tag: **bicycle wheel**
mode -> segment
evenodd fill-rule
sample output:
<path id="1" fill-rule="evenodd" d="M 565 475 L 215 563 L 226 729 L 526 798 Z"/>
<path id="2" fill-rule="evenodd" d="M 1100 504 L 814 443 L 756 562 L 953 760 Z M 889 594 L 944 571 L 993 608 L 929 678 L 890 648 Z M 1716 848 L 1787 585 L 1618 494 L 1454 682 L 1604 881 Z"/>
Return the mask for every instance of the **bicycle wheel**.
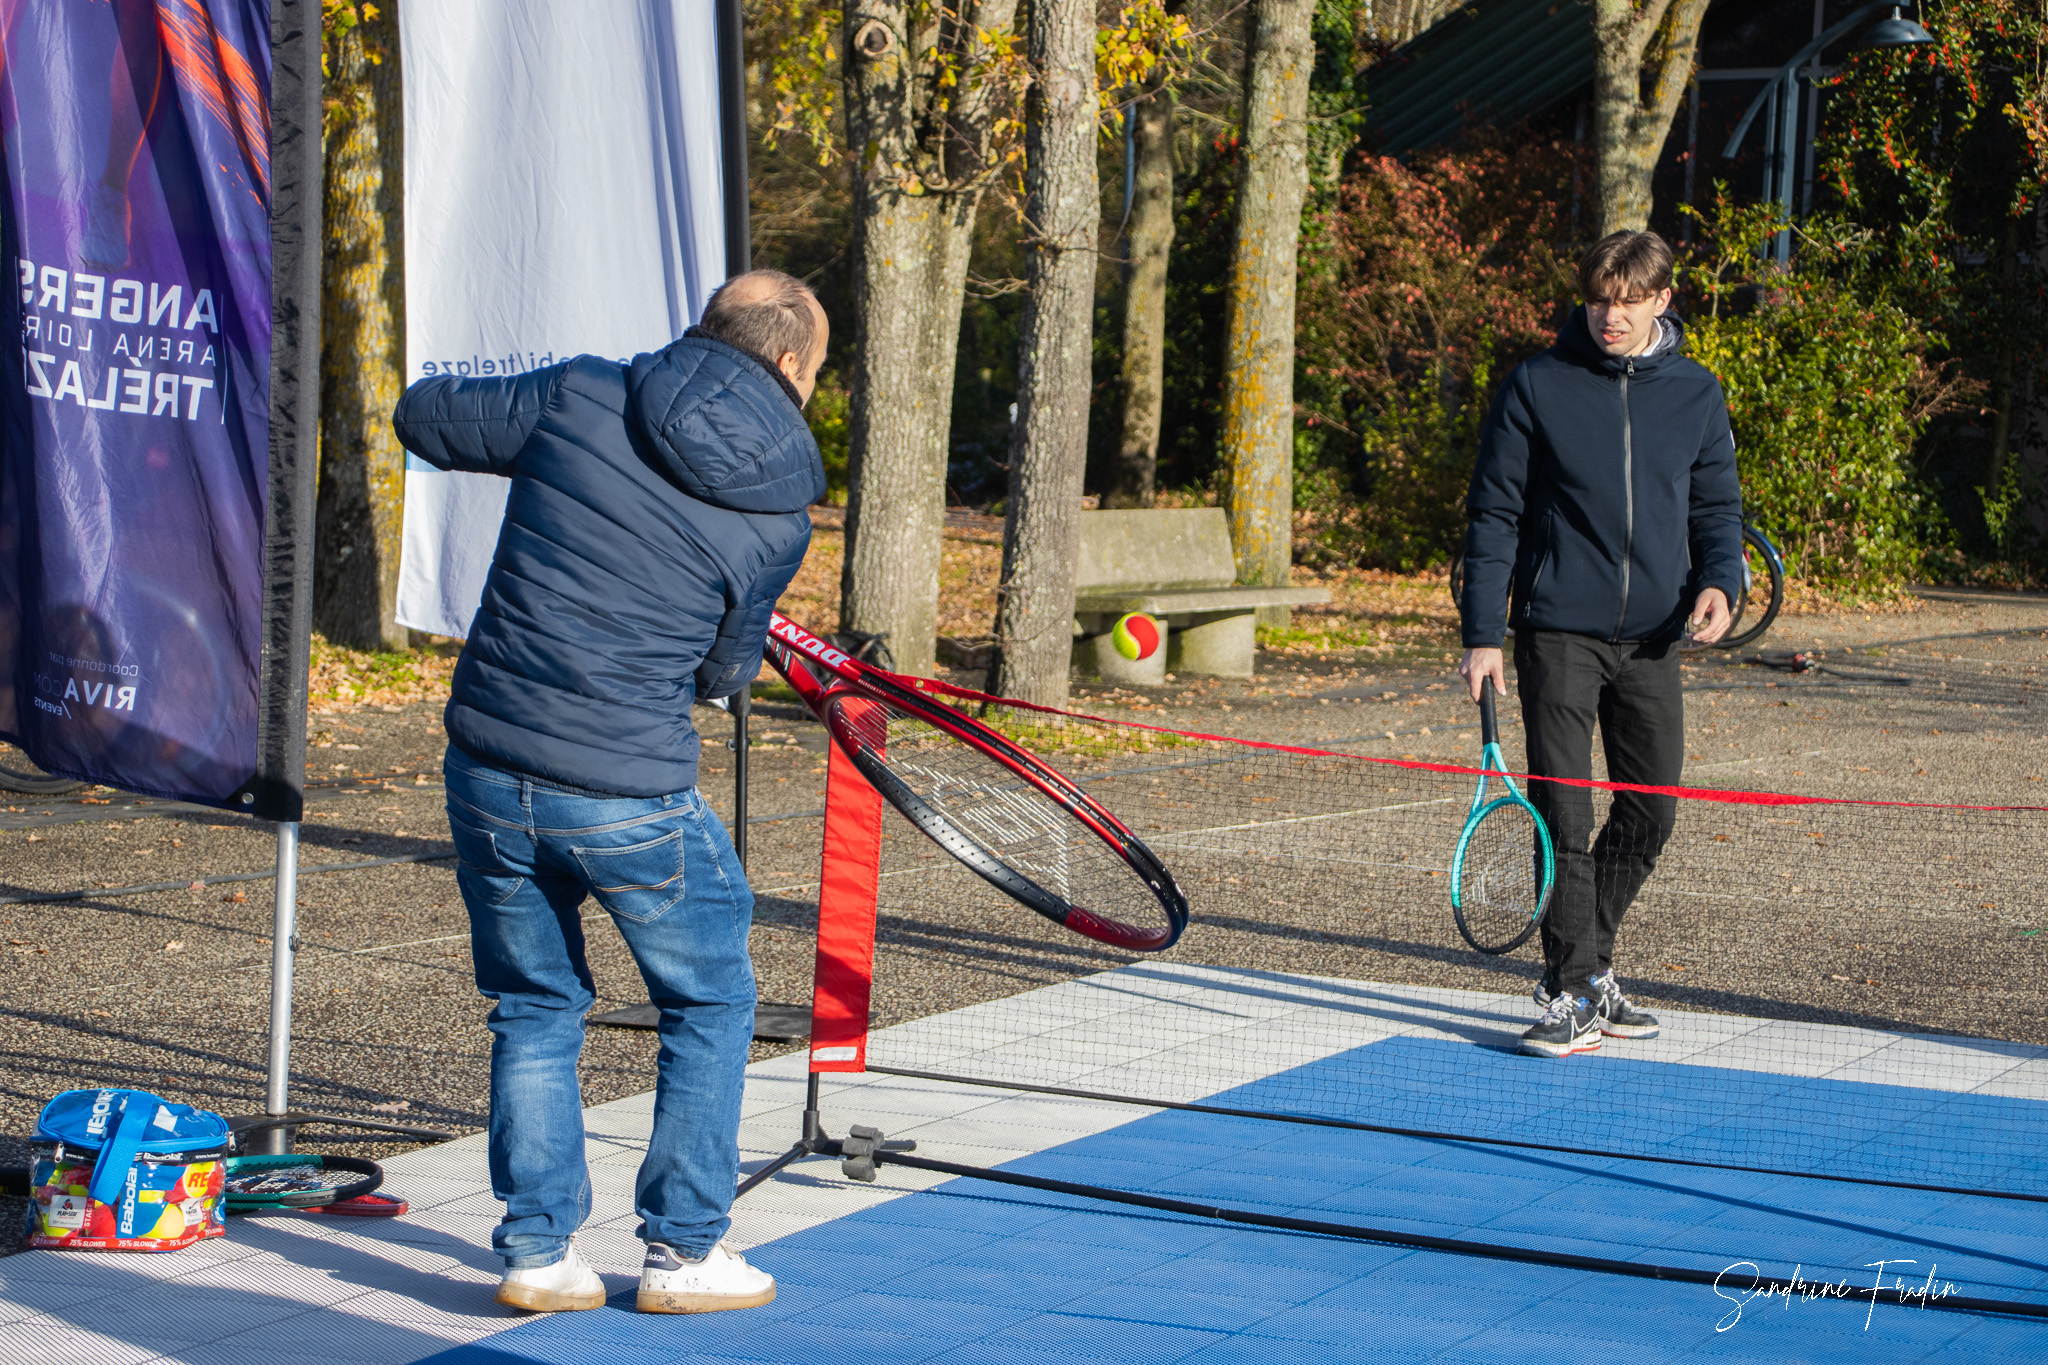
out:
<path id="1" fill-rule="evenodd" d="M 1782 558 L 1774 545 L 1756 527 L 1745 525 L 1743 535 L 1744 569 L 1744 589 L 1740 599 L 1732 605 L 1734 621 L 1728 634 L 1716 643 L 1722 649 L 1739 648 L 1759 639 L 1773 623 L 1782 608 L 1784 595 L 1784 571 Z"/>
<path id="2" fill-rule="evenodd" d="M 1448 584 L 1453 603 L 1461 605 L 1463 580 L 1464 554 L 1462 546 L 1452 551 L 1448 567 Z"/>
<path id="3" fill-rule="evenodd" d="M 34 763 L 18 747 L 0 745 L 0 791 L 29 795 L 46 796 L 66 795 L 83 789 L 87 783 L 47 773 Z"/>

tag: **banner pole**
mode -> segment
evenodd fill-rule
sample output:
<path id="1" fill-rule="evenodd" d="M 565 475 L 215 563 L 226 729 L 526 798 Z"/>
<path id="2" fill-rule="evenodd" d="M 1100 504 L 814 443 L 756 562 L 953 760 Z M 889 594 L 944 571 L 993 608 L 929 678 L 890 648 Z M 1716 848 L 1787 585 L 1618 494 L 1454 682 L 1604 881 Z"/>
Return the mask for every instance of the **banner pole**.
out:
<path id="1" fill-rule="evenodd" d="M 312 0 L 271 0 L 271 316 L 269 447 L 257 768 L 239 798 L 249 815 L 277 822 L 277 868 L 266 1111 L 273 1119 L 287 1114 L 299 828 L 302 817 L 318 443 L 322 189 L 322 35 L 320 6 Z M 274 1125 L 257 1131 L 250 1148 L 274 1153 L 290 1150 L 292 1128 Z"/>
<path id="2" fill-rule="evenodd" d="M 728 279 L 751 269 L 750 202 L 745 87 L 744 16 L 742 0 L 717 0 L 715 15 L 721 139 L 721 184 L 725 266 Z M 751 695 L 751 681 L 728 702 L 734 725 L 734 844 L 743 874 L 747 867 L 748 784 L 750 757 L 748 731 Z"/>
<path id="3" fill-rule="evenodd" d="M 297 945 L 296 910 L 299 823 L 287 822 L 277 825 L 275 908 L 273 921 L 272 990 L 265 1113 L 275 1118 L 287 1114 L 293 983 L 293 960 Z M 287 1128 L 265 1129 L 268 1134 L 283 1138 L 283 1149 L 288 1149 L 290 1133 Z"/>
<path id="4" fill-rule="evenodd" d="M 721 185 L 727 278 L 751 270 L 750 204 L 745 83 L 744 30 L 742 0 L 716 0 L 716 37 L 720 87 L 721 139 Z"/>

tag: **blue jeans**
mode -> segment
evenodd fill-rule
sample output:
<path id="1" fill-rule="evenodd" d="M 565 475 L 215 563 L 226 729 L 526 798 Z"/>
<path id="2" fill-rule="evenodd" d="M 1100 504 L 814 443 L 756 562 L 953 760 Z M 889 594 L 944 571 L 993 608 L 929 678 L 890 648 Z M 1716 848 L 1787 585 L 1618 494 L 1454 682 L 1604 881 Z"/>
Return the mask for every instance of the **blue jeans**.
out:
<path id="1" fill-rule="evenodd" d="M 492 1035 L 488 1161 L 494 1194 L 507 1206 L 492 1245 L 515 1270 L 555 1264 L 591 1209 L 578 1069 L 586 1014 L 595 1000 L 579 907 L 593 895 L 624 937 L 661 1017 L 654 1127 L 634 1191 L 641 1237 L 693 1258 L 708 1252 L 726 1232 L 738 1173 L 737 1128 L 756 997 L 748 945 L 753 899 L 727 833 L 695 789 L 659 798 L 591 797 L 481 763 L 451 746 L 444 763 L 449 819 L 460 860 L 456 875 L 470 917 L 477 987 L 498 1002 L 487 1019 Z"/>

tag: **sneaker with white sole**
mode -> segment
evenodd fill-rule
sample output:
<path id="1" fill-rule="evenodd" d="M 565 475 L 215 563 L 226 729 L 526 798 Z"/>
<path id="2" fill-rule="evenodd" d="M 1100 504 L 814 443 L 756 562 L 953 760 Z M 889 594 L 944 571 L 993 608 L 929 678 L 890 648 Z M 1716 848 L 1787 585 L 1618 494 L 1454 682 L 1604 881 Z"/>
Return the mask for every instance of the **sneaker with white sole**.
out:
<path id="1" fill-rule="evenodd" d="M 1625 996 L 1611 970 L 1591 979 L 1591 983 L 1603 1013 L 1602 1031 L 1606 1036 L 1630 1039 L 1645 1039 L 1657 1036 L 1660 1030 L 1660 1023 L 1656 1016 L 1633 1005 Z"/>
<path id="2" fill-rule="evenodd" d="M 1539 1008 L 1547 1009 L 1555 997 L 1556 987 L 1552 977 L 1546 969 L 1532 990 L 1532 998 Z"/>
<path id="3" fill-rule="evenodd" d="M 776 1298 L 776 1283 L 772 1276 L 748 1264 L 742 1257 L 726 1250 L 721 1243 L 697 1261 L 684 1259 L 666 1244 L 648 1243 L 636 1304 L 639 1312 L 696 1313 L 764 1306 Z"/>
<path id="4" fill-rule="evenodd" d="M 1553 999 L 1538 1022 L 1521 1036 L 1520 1049 L 1525 1053 L 1554 1059 L 1600 1049 L 1603 1018 L 1600 1005 L 1583 997 L 1558 996 Z"/>
<path id="5" fill-rule="evenodd" d="M 495 1295 L 496 1303 L 533 1312 L 575 1311 L 601 1308 L 606 1302 L 607 1290 L 598 1275 L 581 1262 L 572 1245 L 562 1260 L 545 1267 L 508 1270 Z"/>

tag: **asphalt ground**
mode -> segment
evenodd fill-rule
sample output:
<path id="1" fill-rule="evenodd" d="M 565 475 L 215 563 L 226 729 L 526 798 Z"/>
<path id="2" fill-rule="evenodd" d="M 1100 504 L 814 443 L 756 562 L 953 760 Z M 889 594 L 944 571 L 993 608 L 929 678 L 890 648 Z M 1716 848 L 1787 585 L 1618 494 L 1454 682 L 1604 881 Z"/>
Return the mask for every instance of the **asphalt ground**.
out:
<path id="1" fill-rule="evenodd" d="M 0 1164 L 20 1164 L 40 1104 L 63 1088 L 132 1085 L 231 1114 L 261 1111 L 268 1021 L 273 831 L 247 818 L 103 792 L 63 801 L 10 800 L 0 811 L 0 901 L 8 986 L 0 996 Z M 471 1133 L 485 1123 L 489 1003 L 476 995 L 442 803 L 439 704 L 333 713 L 313 721 L 302 867 L 426 858 L 302 875 L 292 1085 L 293 1106 Z M 2048 596 L 1936 593 L 1911 612 L 1787 617 L 1743 659 L 1709 651 L 1687 665 L 1689 784 L 1901 801 L 2048 806 Z M 1718 920 L 1711 935 L 1683 922 L 1638 944 L 1644 971 L 1675 960 L 1698 976 L 1621 974 L 1644 1000 L 1855 1021 L 1887 1021 L 2044 1043 L 2044 952 L 2029 915 L 2048 915 L 2037 901 L 1949 925 L 1927 951 L 1965 964 L 1984 989 L 1962 1014 L 1897 998 L 1898 966 L 1851 962 L 1848 944 L 1786 947 L 1771 918 Z M 1475 715 L 1451 675 L 1456 642 L 1448 636 L 1389 657 L 1262 655 L 1255 680 L 1177 682 L 1151 693 L 1077 687 L 1074 705 L 1156 724 L 1433 761 L 1473 762 L 1478 751 Z M 933 872 L 884 895 L 877 973 L 877 1025 L 992 999 L 1129 960 L 981 894 L 972 881 Z M 772 691 L 754 709 L 750 869 L 759 897 L 752 943 L 763 1002 L 808 1002 L 825 763 L 823 730 Z M 1532 955 L 1482 960 L 1431 923 L 1394 918 L 1365 932 L 1318 917 L 1312 884 L 1270 878 L 1257 913 L 1197 923 L 1172 957 L 1493 991 L 1534 977 Z M 648 1031 L 592 1027 L 582 1066 L 587 1104 L 650 1090 L 657 1044 Z M 589 951 L 603 1009 L 645 998 L 617 934 L 594 924 Z M 730 759 L 711 743 L 731 732 L 724 715 L 698 711 L 707 738 L 704 791 L 723 812 L 731 808 Z M 1874 830 L 1868 860 L 1907 862 L 1920 855 L 1908 821 Z M 1819 661 L 1805 672 L 1765 663 L 1797 649 Z M 373 1155 L 404 1144 L 339 1142 L 322 1149 Z M 904 825 L 890 856 L 915 859 L 922 850 Z M 1511 764 L 1518 748 L 1512 703 L 1502 709 Z M 19 1204 L 0 1209 L 0 1237 L 19 1227 Z M 78 899 L 22 903 L 20 898 L 80 892 Z M 757 1058 L 798 1046 L 756 1043 Z"/>

